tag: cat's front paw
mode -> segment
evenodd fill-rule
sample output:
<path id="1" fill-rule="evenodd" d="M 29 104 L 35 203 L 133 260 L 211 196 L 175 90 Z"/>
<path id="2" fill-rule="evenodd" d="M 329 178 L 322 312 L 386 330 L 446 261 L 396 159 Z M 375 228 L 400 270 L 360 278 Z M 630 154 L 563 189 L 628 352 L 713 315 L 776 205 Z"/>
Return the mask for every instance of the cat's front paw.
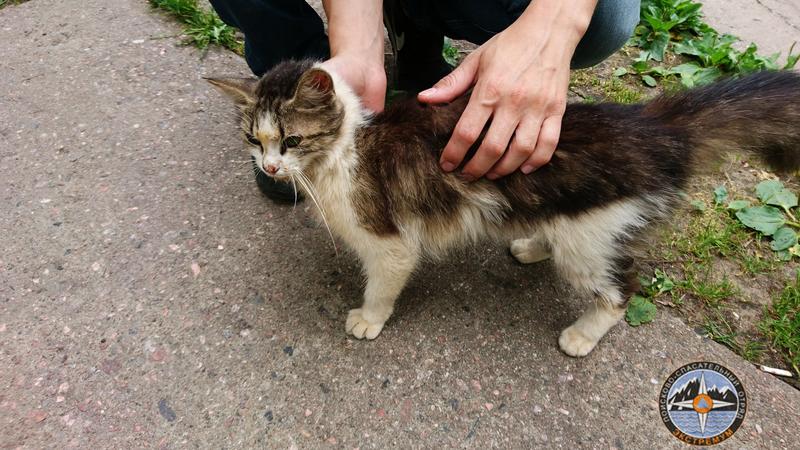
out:
<path id="1" fill-rule="evenodd" d="M 559 346 L 563 352 L 572 357 L 580 357 L 585 356 L 591 352 L 597 344 L 599 342 L 586 337 L 574 324 L 562 331 L 559 340 Z"/>
<path id="2" fill-rule="evenodd" d="M 375 323 L 369 321 L 364 318 L 362 314 L 362 308 L 350 310 L 346 322 L 346 332 L 359 339 L 365 338 L 371 340 L 376 338 L 380 334 L 385 322 Z"/>

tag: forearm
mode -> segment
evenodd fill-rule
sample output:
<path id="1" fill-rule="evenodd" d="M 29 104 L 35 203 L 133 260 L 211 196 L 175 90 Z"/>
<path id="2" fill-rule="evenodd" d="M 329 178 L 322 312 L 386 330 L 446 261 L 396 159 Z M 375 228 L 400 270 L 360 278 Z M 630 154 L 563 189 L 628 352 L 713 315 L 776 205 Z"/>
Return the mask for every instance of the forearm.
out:
<path id="1" fill-rule="evenodd" d="M 537 48 L 530 49 L 544 55 L 564 57 L 570 57 L 588 28 L 598 0 L 575 0 L 567 2 L 560 0 L 534 0 L 526 9 L 517 21 L 511 26 L 518 31 L 527 35 L 531 38 L 531 42 L 537 42 L 543 44 Z"/>
<path id="2" fill-rule="evenodd" d="M 323 4 L 328 20 L 328 31 L 332 57 L 345 54 L 357 56 L 365 59 L 371 64 L 383 64 L 384 46 L 384 38 L 382 16 L 382 0 L 323 0 Z"/>

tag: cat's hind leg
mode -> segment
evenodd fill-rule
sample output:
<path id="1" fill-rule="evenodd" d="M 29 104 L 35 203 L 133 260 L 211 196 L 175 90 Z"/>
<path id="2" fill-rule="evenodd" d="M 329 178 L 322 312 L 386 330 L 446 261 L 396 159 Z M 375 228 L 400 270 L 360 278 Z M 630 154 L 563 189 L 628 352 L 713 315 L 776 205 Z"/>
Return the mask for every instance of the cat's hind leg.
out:
<path id="1" fill-rule="evenodd" d="M 559 338 L 559 346 L 566 354 L 576 357 L 584 356 L 591 352 L 604 335 L 623 318 L 629 297 L 639 288 L 633 269 L 633 258 L 618 255 L 612 260 L 603 265 L 598 265 L 596 274 L 582 279 L 573 278 L 572 283 L 576 288 L 592 291 L 594 298 L 592 303 L 575 322 L 563 330 Z M 578 274 L 568 268 L 562 270 L 565 274 L 579 277 L 586 274 Z"/>
<path id="2" fill-rule="evenodd" d="M 523 264 L 530 264 L 542 261 L 551 258 L 552 254 L 550 249 L 543 237 L 537 234 L 529 238 L 516 239 L 511 242 L 510 247 L 510 251 L 517 261 Z"/>
<path id="3" fill-rule="evenodd" d="M 367 280 L 362 307 L 350 310 L 346 322 L 346 332 L 359 339 L 375 339 L 392 313 L 396 301 L 418 261 L 418 252 L 398 238 L 372 239 L 356 250 L 362 261 Z"/>
<path id="4" fill-rule="evenodd" d="M 547 237 L 553 252 L 553 258 L 559 271 L 570 284 L 580 292 L 592 295 L 594 300 L 577 321 L 562 331 L 559 340 L 560 349 L 570 356 L 579 357 L 589 354 L 601 339 L 624 315 L 628 299 L 638 288 L 630 248 L 635 235 L 647 224 L 645 204 L 631 200 L 600 208 L 582 216 L 555 220 L 548 228 Z"/>

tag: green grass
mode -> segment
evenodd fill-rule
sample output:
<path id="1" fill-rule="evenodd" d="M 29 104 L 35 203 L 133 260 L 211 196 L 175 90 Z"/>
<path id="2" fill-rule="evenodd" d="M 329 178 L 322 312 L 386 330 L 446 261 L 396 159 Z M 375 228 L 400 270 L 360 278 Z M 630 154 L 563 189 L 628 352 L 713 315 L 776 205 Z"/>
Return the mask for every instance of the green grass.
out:
<path id="1" fill-rule="evenodd" d="M 0 9 L 1 9 L 9 5 L 15 5 L 20 4 L 28 0 L 0 0 Z"/>
<path id="2" fill-rule="evenodd" d="M 777 267 L 777 258 L 763 257 L 756 251 L 760 246 L 752 234 L 747 228 L 732 216 L 731 212 L 721 205 L 716 206 L 697 213 L 693 216 L 685 230 L 678 234 L 672 244 L 675 253 L 684 259 L 692 260 L 697 264 L 706 266 L 712 263 L 713 258 L 720 257 L 728 258 L 738 263 L 741 269 L 748 274 L 759 274 L 771 271 Z"/>
<path id="3" fill-rule="evenodd" d="M 187 43 L 204 49 L 213 44 L 222 46 L 239 54 L 243 54 L 243 43 L 237 38 L 235 29 L 228 26 L 218 17 L 214 11 L 207 10 L 199 6 L 197 0 L 149 0 L 150 4 L 156 8 L 167 12 L 185 25 L 184 33 L 187 37 Z"/>
<path id="4" fill-rule="evenodd" d="M 765 312 L 765 317 L 760 326 L 761 330 L 769 337 L 772 344 L 775 348 L 781 351 L 785 359 L 793 368 L 796 374 L 800 377 L 800 271 L 794 283 L 786 287 L 779 297 L 774 301 L 772 307 Z"/>
<path id="5" fill-rule="evenodd" d="M 584 99 L 588 102 L 604 101 L 627 104 L 640 102 L 643 98 L 643 94 L 623 82 L 620 78 L 615 76 L 607 79 L 599 77 L 589 70 L 577 70 L 572 73 L 570 83 L 570 87 L 589 87 L 593 95 Z M 594 98 L 595 94 L 598 98 Z"/>
<path id="6" fill-rule="evenodd" d="M 763 343 L 749 339 L 739 335 L 725 318 L 721 312 L 717 311 L 712 317 L 707 317 L 703 327 L 708 336 L 715 341 L 728 347 L 744 358 L 750 361 L 756 361 L 763 354 L 765 347 Z"/>
<path id="7" fill-rule="evenodd" d="M 695 264 L 689 264 L 684 266 L 684 275 L 685 279 L 677 282 L 678 289 L 688 292 L 711 308 L 718 308 L 727 300 L 739 294 L 738 288 L 732 284 L 726 275 L 719 281 L 712 279 L 708 270 L 702 271 L 697 271 Z"/>

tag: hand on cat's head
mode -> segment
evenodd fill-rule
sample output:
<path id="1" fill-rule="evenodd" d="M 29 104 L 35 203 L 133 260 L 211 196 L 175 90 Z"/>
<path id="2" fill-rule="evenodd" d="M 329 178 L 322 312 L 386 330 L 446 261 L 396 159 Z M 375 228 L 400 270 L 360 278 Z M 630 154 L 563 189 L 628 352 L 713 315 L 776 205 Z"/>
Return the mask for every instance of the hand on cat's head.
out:
<path id="1" fill-rule="evenodd" d="M 362 105 L 367 109 L 376 113 L 381 112 L 384 108 L 387 82 L 385 70 L 382 64 L 376 66 L 365 61 L 365 58 L 353 58 L 346 55 L 337 55 L 322 63 L 321 67 L 337 74 L 353 91 L 361 100 Z"/>

